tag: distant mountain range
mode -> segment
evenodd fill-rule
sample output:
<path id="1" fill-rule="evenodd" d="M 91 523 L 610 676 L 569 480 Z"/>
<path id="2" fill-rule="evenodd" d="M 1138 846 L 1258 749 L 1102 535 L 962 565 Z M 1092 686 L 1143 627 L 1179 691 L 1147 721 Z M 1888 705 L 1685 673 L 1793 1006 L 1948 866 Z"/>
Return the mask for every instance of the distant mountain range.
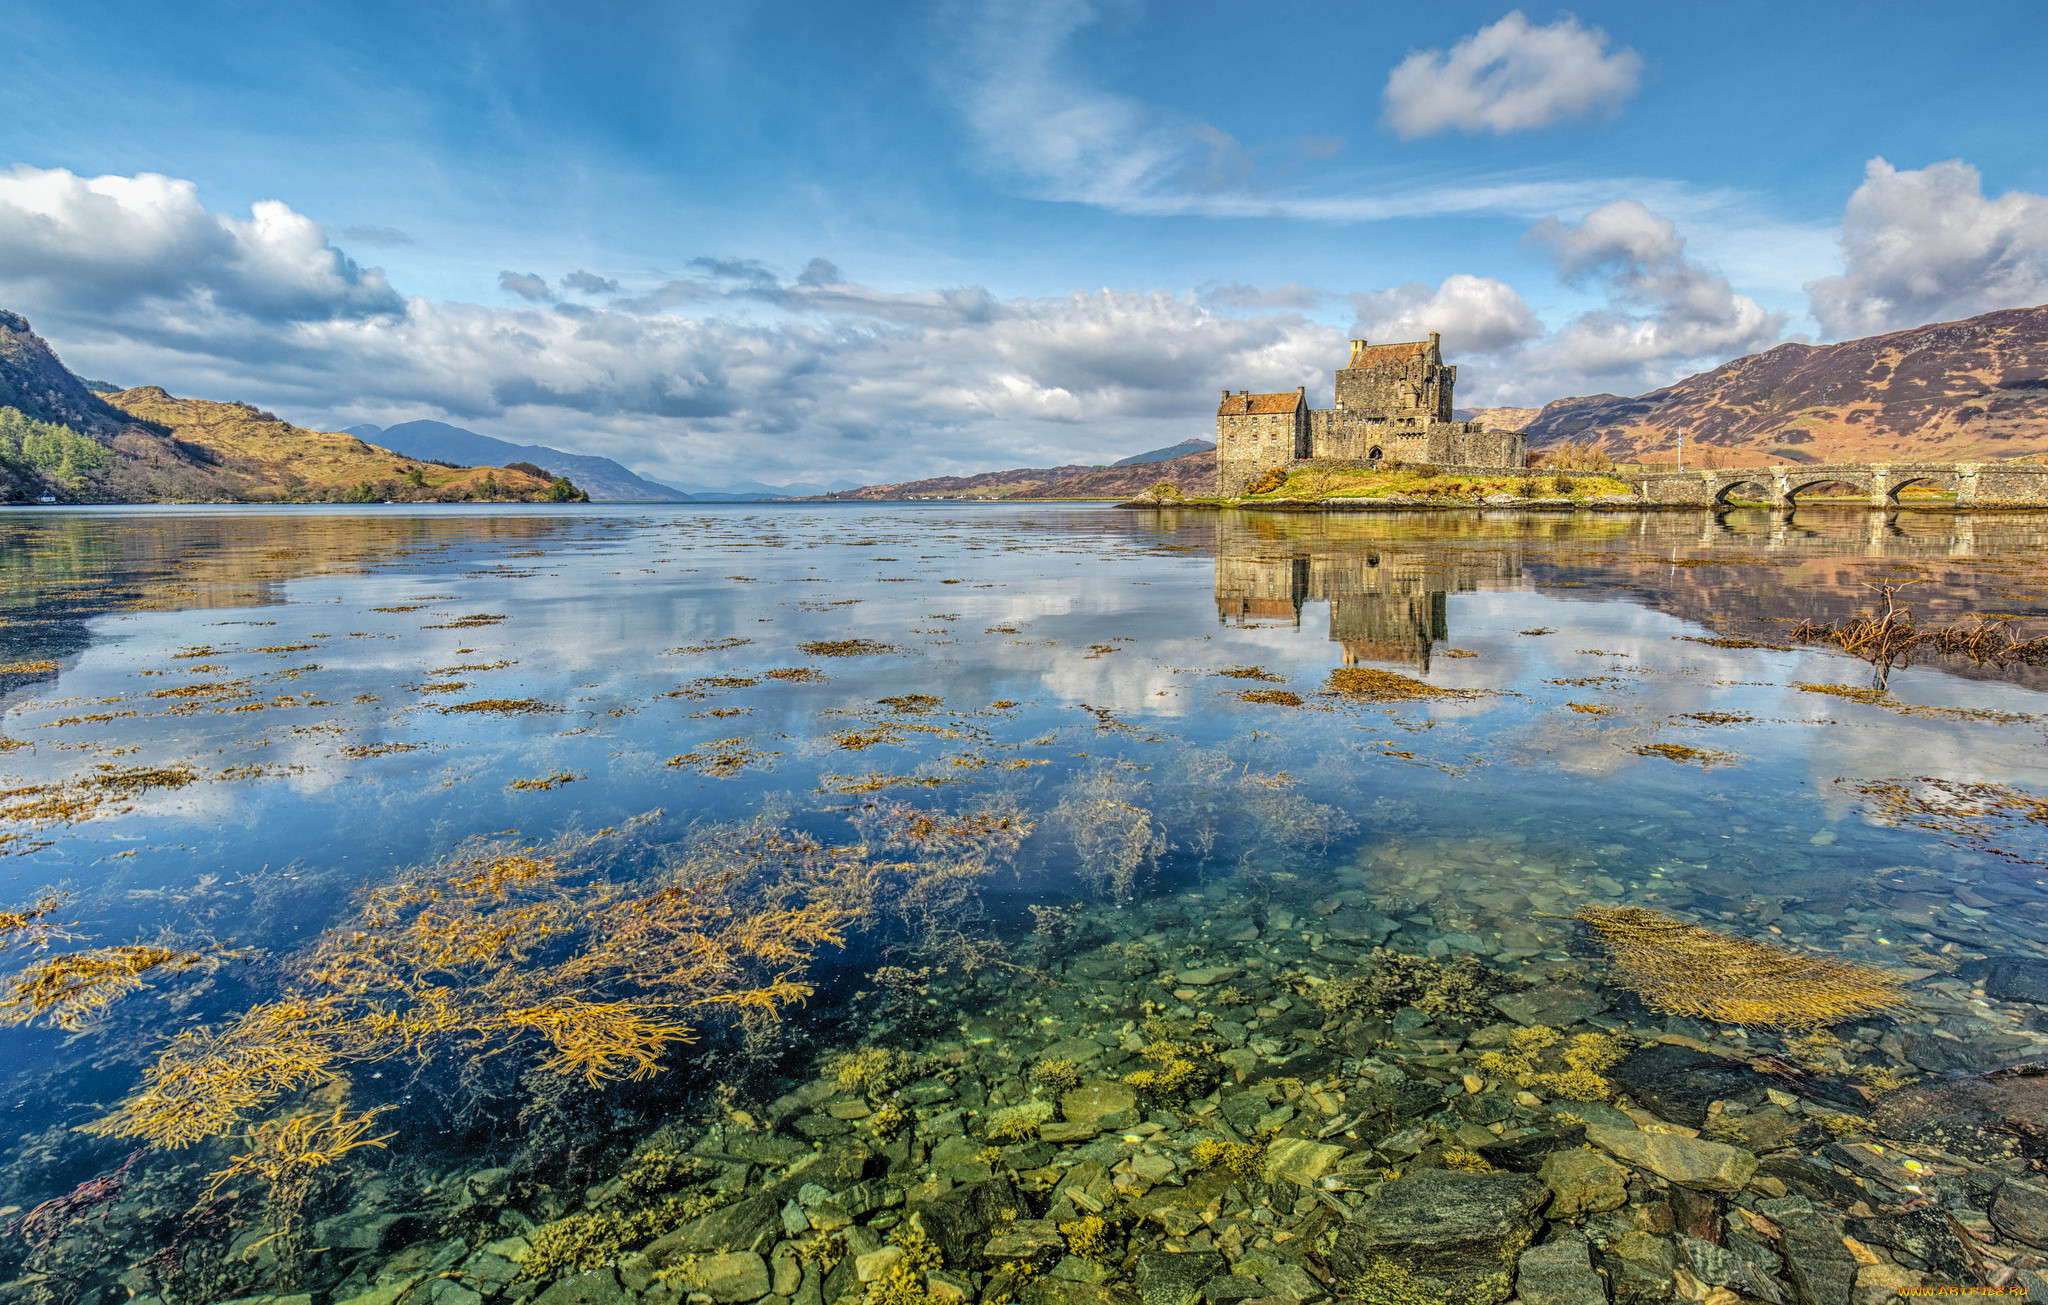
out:
<path id="1" fill-rule="evenodd" d="M 641 477 L 610 458 L 573 454 L 547 446 L 517 444 L 438 421 L 420 420 L 387 427 L 365 424 L 345 428 L 345 432 L 420 459 L 431 459 L 465 464 L 527 462 L 569 477 L 594 500 L 716 502 L 812 497 L 858 486 L 845 479 L 825 484 L 769 485 L 746 481 L 719 489 L 682 487 Z"/>
<path id="2" fill-rule="evenodd" d="M 1171 461 L 1197 453 L 1212 451 L 1217 447 L 1213 442 L 1196 438 L 1191 438 L 1175 445 L 1130 456 L 1110 464 L 1113 468 Z"/>
<path id="3" fill-rule="evenodd" d="M 1555 400 L 1521 424 L 1533 451 L 1566 440 L 1593 442 L 1619 460 L 1672 460 L 1684 435 L 1689 466 L 1697 455 L 1733 466 L 1775 463 L 1997 460 L 2048 453 L 2048 305 L 2000 311 L 1827 346 L 1789 344 L 1742 358 L 1633 399 L 1607 394 Z"/>
<path id="4" fill-rule="evenodd" d="M 1215 481 L 1214 447 L 1165 461 L 1119 463 L 1109 467 L 1072 465 L 1049 468 L 1022 468 L 963 477 L 945 477 L 864 487 L 827 496 L 837 500 L 873 500 L 944 499 L 967 500 L 1010 499 L 1127 499 L 1164 480 L 1169 481 L 1189 492 L 1205 492 Z"/>
<path id="5" fill-rule="evenodd" d="M 437 421 L 419 420 L 387 427 L 365 424 L 345 428 L 345 433 L 415 458 L 451 462 L 460 465 L 506 465 L 515 461 L 531 463 L 570 478 L 594 499 L 688 501 L 691 496 L 673 487 L 641 478 L 611 459 L 586 455 L 574 455 L 545 446 L 519 445 Z"/>

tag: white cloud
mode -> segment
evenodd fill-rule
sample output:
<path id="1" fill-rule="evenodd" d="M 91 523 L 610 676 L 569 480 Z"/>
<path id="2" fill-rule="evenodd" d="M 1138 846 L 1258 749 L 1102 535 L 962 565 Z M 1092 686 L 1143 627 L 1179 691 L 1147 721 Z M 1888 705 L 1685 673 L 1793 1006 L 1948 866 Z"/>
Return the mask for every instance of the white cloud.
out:
<path id="1" fill-rule="evenodd" d="M 1868 161 L 1865 179 L 1846 205 L 1840 241 L 1845 262 L 1844 273 L 1808 283 L 1814 318 L 1831 338 L 1850 338 L 2048 301 L 2048 197 L 2013 190 L 1993 200 L 1984 198 L 1978 171 L 1959 159 L 1935 163 L 1916 171 L 1899 171 L 1881 157 Z"/>
<path id="2" fill-rule="evenodd" d="M 195 323 L 227 315 L 272 322 L 350 318 L 399 312 L 403 303 L 377 268 L 362 269 L 329 243 L 320 225 L 276 201 L 257 202 L 246 221 L 204 209 L 192 183 L 151 173 L 85 179 L 65 170 L 20 166 L 0 176 L 0 272 L 19 302 L 24 293 L 82 308 L 146 302 L 162 313 Z"/>
<path id="3" fill-rule="evenodd" d="M 249 400 L 309 423 L 339 426 L 434 416 L 510 438 L 614 456 L 663 478 L 713 484 L 734 480 L 890 479 L 1009 465 L 1099 462 L 1210 430 L 1215 388 L 1315 383 L 1341 354 L 1342 332 L 1287 311 L 1220 313 L 1193 295 L 1113 291 L 1005 300 L 976 285 L 888 291 L 853 282 L 821 258 L 792 276 L 744 259 L 700 259 L 694 274 L 610 303 L 484 305 L 398 297 L 377 274 L 351 270 L 312 219 L 269 203 L 247 224 L 201 209 L 190 184 L 163 179 L 19 179 L 10 188 L 0 186 L 0 304 L 26 312 L 74 366 L 199 397 Z M 550 282 L 533 272 L 506 274 L 506 289 L 547 293 Z M 689 317 L 674 306 L 748 311 Z M 37 186 L 75 198 L 51 204 Z"/>
<path id="4" fill-rule="evenodd" d="M 1262 170 L 1259 152 L 1224 129 L 1091 84 L 1084 78 L 1081 34 L 1106 25 L 1121 7 L 1115 0 L 1058 0 L 1022 8 L 986 0 L 963 0 L 934 76 L 957 106 L 984 168 L 1032 198 L 1089 205 L 1132 215 L 1359 222 L 1470 213 L 1504 213 L 1522 217 L 1590 208 L 1624 193 L 1651 197 L 1667 207 L 1723 208 L 1735 199 L 1652 178 L 1566 179 L 1523 170 L 1500 176 L 1469 175 L 1453 183 L 1414 184 L 1408 173 L 1361 167 L 1304 171 L 1302 164 L 1336 154 L 1335 139 L 1306 142 L 1291 138 L 1269 147 L 1280 164 Z M 1541 100 L 1558 109 L 1582 92 L 1598 109 L 1626 70 L 1631 91 L 1638 57 L 1628 50 L 1603 55 L 1604 35 L 1568 20 L 1533 29 L 1516 13 L 1457 47 L 1497 36 L 1514 23 L 1527 35 L 1518 55 L 1483 83 L 1506 97 L 1493 112 L 1506 115 Z M 1573 85 L 1523 86 L 1522 79 L 1544 68 L 1579 80 Z"/>
<path id="5" fill-rule="evenodd" d="M 553 298 L 547 279 L 536 274 L 523 274 L 505 270 L 499 273 L 498 281 L 501 289 L 532 302 L 544 302 Z"/>
<path id="6" fill-rule="evenodd" d="M 1529 358 L 1533 373 L 1560 380 L 1593 380 L 1639 389 L 1651 388 L 1735 356 L 1782 342 L 1788 314 L 1767 311 L 1752 298 L 1736 293 L 1725 277 L 1689 259 L 1675 223 L 1634 201 L 1618 201 L 1595 210 L 1574 226 L 1547 218 L 1528 232 L 1529 243 L 1549 251 L 1566 283 L 1599 286 L 1607 297 L 1606 307 L 1573 318 Z"/>
<path id="7" fill-rule="evenodd" d="M 1497 354 L 1541 336 L 1544 326 L 1517 290 L 1497 279 L 1454 273 L 1433 290 L 1420 282 L 1352 296 L 1359 334 L 1368 339 L 1415 340 L 1440 331 L 1446 355 Z"/>
<path id="8" fill-rule="evenodd" d="M 1448 53 L 1436 49 L 1413 52 L 1392 70 L 1383 94 L 1386 124 L 1405 140 L 1451 131 L 1504 133 L 1530 130 L 1613 112 L 1637 91 L 1643 59 L 1626 46 L 1608 54 L 1606 33 L 1597 28 L 1584 28 L 1569 14 L 1544 27 L 1533 27 L 1520 11 L 1515 11 L 1455 44 Z"/>

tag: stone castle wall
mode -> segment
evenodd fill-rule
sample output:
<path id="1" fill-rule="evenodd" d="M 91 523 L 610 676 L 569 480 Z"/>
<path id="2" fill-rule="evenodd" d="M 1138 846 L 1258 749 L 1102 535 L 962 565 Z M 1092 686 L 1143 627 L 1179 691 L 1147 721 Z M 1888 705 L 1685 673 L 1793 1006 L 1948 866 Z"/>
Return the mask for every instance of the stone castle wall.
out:
<path id="1" fill-rule="evenodd" d="M 1236 497 L 1267 472 L 1308 462 L 1425 463 L 1454 467 L 1526 467 L 1526 438 L 1518 432 L 1488 431 L 1481 423 L 1452 421 L 1456 367 L 1443 364 L 1437 334 L 1425 341 L 1369 346 L 1366 340 L 1353 340 L 1350 365 L 1335 372 L 1335 407 L 1311 411 L 1301 404 L 1285 415 L 1270 409 L 1295 397 L 1224 392 L 1217 425 L 1217 494 Z"/>

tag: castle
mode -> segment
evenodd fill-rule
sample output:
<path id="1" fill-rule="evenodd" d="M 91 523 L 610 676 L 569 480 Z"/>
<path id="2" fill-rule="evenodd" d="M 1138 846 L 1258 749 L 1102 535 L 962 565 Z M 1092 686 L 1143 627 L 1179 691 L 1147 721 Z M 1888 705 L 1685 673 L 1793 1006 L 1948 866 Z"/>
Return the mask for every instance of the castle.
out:
<path id="1" fill-rule="evenodd" d="M 1394 462 L 1515 469 L 1526 466 L 1526 438 L 1518 432 L 1487 431 L 1482 423 L 1453 421 L 1453 393 L 1457 368 L 1443 364 L 1439 333 L 1432 332 L 1427 341 L 1372 345 L 1363 339 L 1352 340 L 1349 365 L 1335 372 L 1335 403 L 1333 409 L 1310 410 L 1303 386 L 1292 392 L 1261 394 L 1224 391 L 1217 418 L 1217 493 L 1235 496 L 1265 472 L 1311 460 L 1366 465 Z"/>

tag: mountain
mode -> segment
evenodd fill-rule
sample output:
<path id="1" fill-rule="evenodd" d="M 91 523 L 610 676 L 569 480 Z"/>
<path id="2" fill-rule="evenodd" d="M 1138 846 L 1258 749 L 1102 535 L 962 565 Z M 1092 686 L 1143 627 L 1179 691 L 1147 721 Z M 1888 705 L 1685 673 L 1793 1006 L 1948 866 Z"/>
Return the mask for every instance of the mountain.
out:
<path id="1" fill-rule="evenodd" d="M 233 498 L 249 501 L 369 501 L 376 500 L 455 501 L 475 499 L 541 500 L 549 497 L 550 480 L 526 472 L 491 465 L 451 467 L 415 463 L 406 455 L 367 443 L 350 434 L 308 431 L 247 404 L 176 398 L 157 386 L 143 386 L 105 396 L 111 406 L 130 417 L 168 431 L 177 442 L 196 451 L 214 469 Z"/>
<path id="2" fill-rule="evenodd" d="M 1535 408 L 1495 407 L 1490 408 L 1456 409 L 1453 414 L 1454 419 L 1460 421 L 1481 421 L 1487 430 L 1521 431 L 1538 416 L 1542 409 Z"/>
<path id="3" fill-rule="evenodd" d="M 249 405 L 176 398 L 156 385 L 99 393 L 69 370 L 21 316 L 0 310 L 0 501 L 23 501 L 48 496 L 59 501 L 96 503 L 222 501 L 549 500 L 576 490 L 501 467 L 413 466 L 405 458 L 346 434 L 305 431 Z"/>
<path id="4" fill-rule="evenodd" d="M 433 459 L 467 465 L 507 465 L 513 461 L 536 464 L 555 474 L 567 476 L 595 500 L 688 500 L 691 496 L 666 485 L 644 479 L 613 460 L 599 456 L 571 454 L 545 446 L 519 445 L 437 421 L 419 420 L 384 428 L 366 424 L 348 428 L 343 432 L 418 459 Z"/>
<path id="5" fill-rule="evenodd" d="M 42 338 L 35 336 L 26 317 L 0 309 L 0 407 L 12 407 L 33 420 L 62 425 L 84 434 L 111 438 L 130 423 L 90 388 L 89 384 L 69 371 Z"/>
<path id="6" fill-rule="evenodd" d="M 714 502 L 738 502 L 820 497 L 860 488 L 858 482 L 843 479 L 824 484 L 794 484 L 774 486 L 752 481 L 742 482 L 717 489 L 697 487 L 674 487 L 679 493 L 686 492 L 693 501 Z"/>
<path id="7" fill-rule="evenodd" d="M 1215 456 L 1212 448 L 1167 461 L 1105 467 L 1072 465 L 1049 468 L 1023 468 L 964 477 L 945 477 L 862 487 L 825 496 L 837 500 L 1106 498 L 1124 500 L 1163 480 L 1179 485 L 1184 491 L 1208 493 L 1214 485 Z"/>
<path id="8" fill-rule="evenodd" d="M 1635 398 L 1606 394 L 1554 400 L 1524 426 L 1532 452 L 1565 440 L 1594 442 L 1618 460 L 1672 460 L 1682 432 L 1691 466 L 1696 454 L 1733 466 L 1786 462 L 1997 460 L 2048 453 L 2048 305 L 1999 311 L 1826 346 L 1788 344 L 1737 360 Z"/>
<path id="9" fill-rule="evenodd" d="M 1112 467 L 1119 467 L 1171 461 L 1196 453 L 1211 451 L 1216 447 L 1214 442 L 1191 437 L 1175 445 L 1130 456 L 1113 463 Z"/>

